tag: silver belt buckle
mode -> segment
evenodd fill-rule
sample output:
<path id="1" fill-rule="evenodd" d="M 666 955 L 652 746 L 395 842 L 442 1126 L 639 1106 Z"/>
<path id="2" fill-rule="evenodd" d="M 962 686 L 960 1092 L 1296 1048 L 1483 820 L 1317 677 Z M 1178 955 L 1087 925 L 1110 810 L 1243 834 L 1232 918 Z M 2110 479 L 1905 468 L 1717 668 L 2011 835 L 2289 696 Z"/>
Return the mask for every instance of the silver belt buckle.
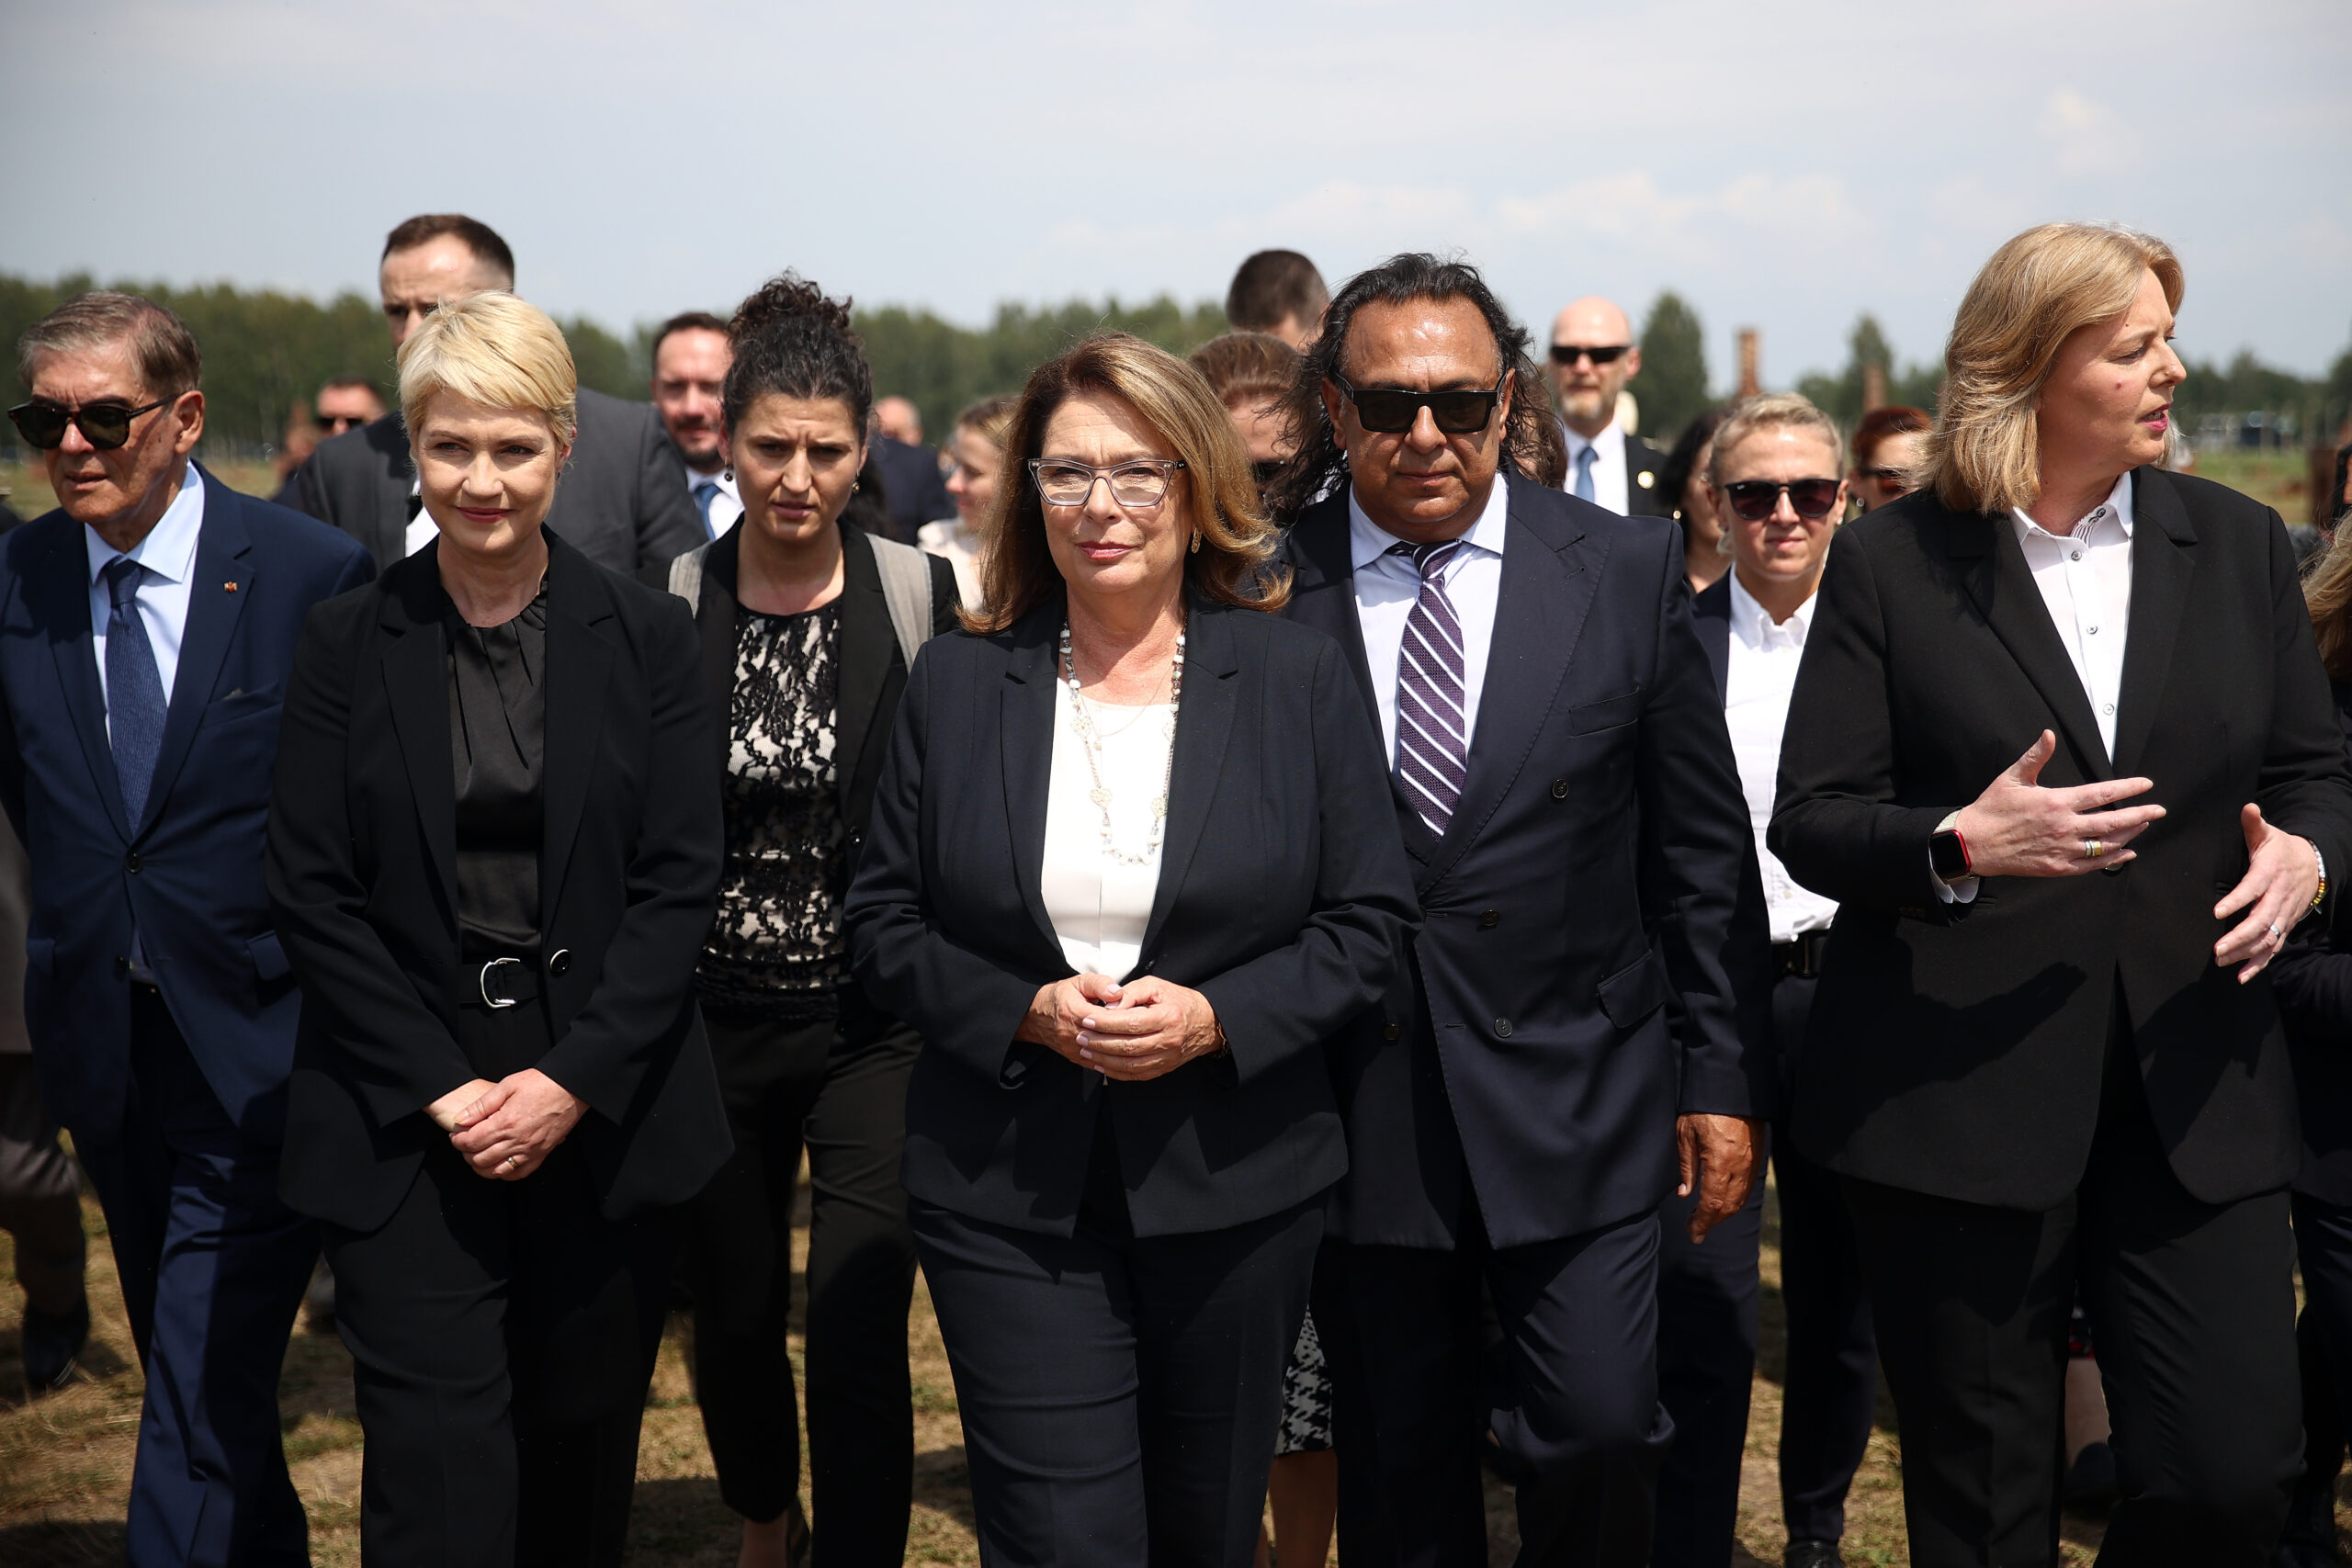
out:
<path id="1" fill-rule="evenodd" d="M 492 971 L 504 965 L 523 966 L 522 960 L 509 956 L 494 959 L 483 964 L 478 979 L 478 985 L 484 1005 L 492 1010 L 509 1009 L 518 1004 L 515 998 L 492 998 L 488 989 L 488 976 Z"/>

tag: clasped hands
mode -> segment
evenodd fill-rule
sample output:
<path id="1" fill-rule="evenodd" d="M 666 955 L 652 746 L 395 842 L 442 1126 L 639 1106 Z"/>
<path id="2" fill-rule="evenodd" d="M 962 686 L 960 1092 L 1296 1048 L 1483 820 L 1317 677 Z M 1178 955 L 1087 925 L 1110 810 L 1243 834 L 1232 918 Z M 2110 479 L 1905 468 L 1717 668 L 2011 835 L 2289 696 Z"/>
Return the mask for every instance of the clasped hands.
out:
<path id="1" fill-rule="evenodd" d="M 2039 786 L 2038 775 L 2055 750 L 2055 735 L 2047 730 L 1960 816 L 1955 825 L 1967 845 L 1973 875 L 2067 877 L 2130 863 L 2137 853 L 2128 846 L 2166 812 L 2154 803 L 2119 807 L 2119 803 L 2148 792 L 2154 781 L 2141 776 L 2065 787 Z M 2244 910 L 2245 917 L 2213 945 L 2216 964 L 2236 967 L 2241 984 L 2259 974 L 2282 947 L 2287 934 L 2307 911 L 2317 890 L 2319 862 L 2312 843 L 2267 823 L 2258 806 L 2248 803 L 2240 813 L 2250 864 L 2238 884 L 2213 908 L 2213 919 L 2223 921 Z"/>
<path id="2" fill-rule="evenodd" d="M 1077 1065 L 1121 1081 L 1140 1082 L 1159 1077 L 1198 1056 L 1218 1053 L 1227 1043 L 1210 1002 L 1201 993 L 1154 976 L 1140 976 L 1124 984 L 1089 973 L 1040 987 L 1015 1038 L 1045 1045 Z"/>
<path id="3" fill-rule="evenodd" d="M 587 1110 L 586 1103 L 536 1068 L 527 1068 L 495 1082 L 477 1077 L 428 1104 L 425 1111 L 478 1175 L 492 1179 L 517 1180 L 536 1171 L 571 1132 Z"/>

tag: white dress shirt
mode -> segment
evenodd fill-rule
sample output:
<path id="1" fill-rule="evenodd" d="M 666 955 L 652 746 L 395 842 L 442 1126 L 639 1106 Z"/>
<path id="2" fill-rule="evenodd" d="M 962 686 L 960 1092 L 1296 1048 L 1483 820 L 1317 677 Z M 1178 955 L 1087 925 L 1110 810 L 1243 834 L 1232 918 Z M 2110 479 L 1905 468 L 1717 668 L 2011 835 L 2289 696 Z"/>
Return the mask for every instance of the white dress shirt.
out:
<path id="1" fill-rule="evenodd" d="M 107 687 L 106 647 L 113 599 L 103 574 L 107 564 L 127 555 L 144 568 L 134 598 L 148 636 L 167 707 L 172 698 L 191 592 L 191 574 L 204 513 L 203 480 L 192 464 L 185 474 L 179 491 L 153 529 L 130 552 L 118 552 L 93 529 L 85 525 L 93 646 L 102 694 Z"/>
<path id="2" fill-rule="evenodd" d="M 411 495 L 419 502 L 418 509 L 406 525 L 403 554 L 413 556 L 438 537 L 438 526 L 429 513 L 423 508 L 421 501 L 421 479 L 413 479 Z"/>
<path id="3" fill-rule="evenodd" d="M 1352 574 L 1360 626 L 1387 754 L 1393 768 L 1396 752 L 1396 680 L 1405 626 L 1420 589 L 1420 570 L 1410 557 L 1388 553 L 1404 540 L 1382 529 L 1368 517 L 1351 489 L 1349 502 Z M 1443 584 L 1464 637 L 1464 750 L 1472 744 L 1490 653 L 1507 525 L 1507 479 L 1498 472 L 1480 516 L 1462 536 L 1467 547 L 1455 552 L 1443 570 Z"/>
<path id="4" fill-rule="evenodd" d="M 2012 520 L 2025 559 L 2088 700 L 2110 762 L 2113 759 L 2132 576 L 2131 549 L 2133 523 L 2131 473 L 2122 475 L 2107 498 L 2064 536 L 2050 534 L 2021 509 L 2014 510 Z"/>
<path id="5" fill-rule="evenodd" d="M 1096 766 L 1108 791 L 1113 846 L 1126 854 L 1141 853 L 1152 840 L 1155 807 L 1166 792 L 1176 710 L 1172 703 L 1128 708 L 1087 701 L 1087 713 L 1100 741 L 1100 756 L 1091 765 L 1087 742 L 1073 722 L 1075 697 L 1057 666 L 1055 722 L 1040 886 L 1041 897 L 1067 962 L 1080 974 L 1092 973 L 1125 981 L 1138 960 L 1159 876 L 1161 853 L 1155 848 L 1141 865 L 1113 858 L 1103 851 L 1102 808 L 1091 797 Z"/>
<path id="6" fill-rule="evenodd" d="M 1828 928 L 1838 904 L 1795 883 L 1765 842 L 1775 798 L 1778 763 L 1788 712 L 1815 602 L 1810 598 L 1783 622 L 1776 623 L 1733 572 L 1730 589 L 1731 612 L 1724 713 L 1750 819 L 1766 897 L 1771 939 L 1776 943 L 1789 942 L 1803 932 Z"/>
<path id="7" fill-rule="evenodd" d="M 1591 469 L 1595 503 L 1622 515 L 1628 514 L 1630 477 L 1625 453 L 1625 437 L 1623 425 L 1613 418 L 1598 437 L 1589 440 L 1563 423 L 1560 427 L 1566 444 L 1568 464 L 1561 489 L 1566 493 L 1576 494 L 1576 478 L 1580 453 L 1589 447 L 1594 453 Z"/>
<path id="8" fill-rule="evenodd" d="M 2087 699 L 2110 763 L 2114 756 L 2117 716 L 2127 639 L 2132 581 L 2132 475 L 2126 471 L 2105 500 L 2064 536 L 2048 533 L 2022 509 L 2013 509 L 2011 521 L 2029 569 Z M 1938 886 L 1939 896 L 1949 901 L 1972 902 L 1980 879 L 1970 877 Z"/>
<path id="9" fill-rule="evenodd" d="M 707 481 L 718 485 L 717 493 L 713 496 L 708 516 L 708 536 L 714 539 L 724 534 L 741 516 L 743 510 L 737 481 L 732 475 L 731 467 L 723 467 L 715 472 L 704 473 L 684 466 L 685 480 L 690 498 L 700 485 Z"/>

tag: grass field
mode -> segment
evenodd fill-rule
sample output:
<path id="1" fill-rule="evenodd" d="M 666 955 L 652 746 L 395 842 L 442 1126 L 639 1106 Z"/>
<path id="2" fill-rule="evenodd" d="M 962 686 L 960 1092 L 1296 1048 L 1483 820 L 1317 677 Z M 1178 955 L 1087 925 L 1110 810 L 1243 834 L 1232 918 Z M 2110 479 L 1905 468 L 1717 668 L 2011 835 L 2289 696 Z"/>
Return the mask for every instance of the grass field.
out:
<path id="1" fill-rule="evenodd" d="M 89 1287 L 96 1324 L 83 1381 L 36 1404 L 24 1401 L 17 1337 L 22 1298 L 0 1287 L 0 1562 L 11 1568 L 77 1568 L 122 1561 L 123 1517 L 141 1392 L 97 1206 L 85 1200 L 85 1219 L 93 1236 Z M 735 1523 L 720 1501 L 683 1359 L 684 1320 L 674 1320 L 665 1339 L 646 1414 L 628 1560 L 635 1568 L 729 1568 L 734 1562 Z M 280 1383 L 285 1440 L 295 1479 L 310 1513 L 313 1561 L 324 1568 L 356 1565 L 361 1434 L 353 1413 L 348 1357 L 338 1339 L 296 1331 Z M 908 1563 L 977 1564 L 956 1395 L 927 1297 L 919 1285 L 908 1336 L 915 1399 L 916 1472 Z M 1763 1344 L 1755 1381 L 1736 1563 L 1779 1565 L 1783 1544 L 1775 1470 L 1783 1359 L 1776 1208 L 1768 1195 L 1763 1267 Z M 1907 1564 L 1892 1407 L 1882 1397 L 1881 1424 L 1849 1501 L 1846 1555 L 1856 1567 Z M 1490 1480 L 1487 1494 L 1491 1562 L 1507 1565 L 1518 1548 L 1508 1491 Z M 2088 1565 L 2100 1534 L 2097 1520 L 2068 1520 L 2068 1564 Z M 11 1264 L 9 1238 L 0 1232 L 0 1276 Z M 806 1228 L 796 1234 L 796 1253 L 805 1260 Z M 797 1367 L 802 1347 L 796 1328 L 790 1350 Z"/>

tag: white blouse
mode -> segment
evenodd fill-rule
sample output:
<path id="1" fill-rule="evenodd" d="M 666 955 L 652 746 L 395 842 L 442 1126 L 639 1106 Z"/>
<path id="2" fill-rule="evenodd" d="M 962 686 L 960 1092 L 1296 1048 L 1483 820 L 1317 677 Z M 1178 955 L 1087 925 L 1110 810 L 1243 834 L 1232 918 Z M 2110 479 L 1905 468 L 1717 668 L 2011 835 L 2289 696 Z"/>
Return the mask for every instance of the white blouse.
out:
<path id="1" fill-rule="evenodd" d="M 1109 792 L 1112 844 L 1124 854 L 1139 854 L 1153 839 L 1154 808 L 1167 784 L 1176 711 L 1174 703 L 1126 708 L 1080 698 L 1057 678 L 1055 725 L 1040 888 L 1043 901 L 1067 960 L 1076 971 L 1126 980 L 1137 961 L 1157 888 L 1162 857 L 1156 848 L 1143 865 L 1114 859 L 1103 850 L 1102 809 L 1091 796 L 1095 785 L 1085 739 L 1073 721 L 1073 704 L 1083 699 L 1102 748 L 1099 764 L 1102 784 Z"/>

